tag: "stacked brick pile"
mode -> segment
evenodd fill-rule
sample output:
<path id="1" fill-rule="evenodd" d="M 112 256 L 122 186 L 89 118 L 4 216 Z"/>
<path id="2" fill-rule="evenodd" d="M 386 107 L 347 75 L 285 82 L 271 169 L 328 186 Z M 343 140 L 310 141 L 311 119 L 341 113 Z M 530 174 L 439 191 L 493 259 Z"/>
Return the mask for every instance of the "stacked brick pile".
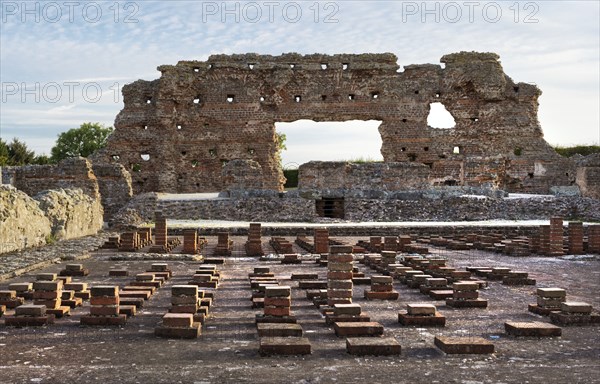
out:
<path id="1" fill-rule="evenodd" d="M 264 253 L 262 249 L 261 236 L 261 223 L 250 223 L 248 234 L 248 239 L 245 245 L 246 251 L 247 256 L 262 256 Z"/>
<path id="2" fill-rule="evenodd" d="M 462 281 L 453 283 L 453 297 L 446 300 L 446 305 L 458 308 L 465 308 L 469 307 L 486 308 L 488 303 L 487 300 L 479 298 L 479 283 L 472 281 Z"/>
<path id="3" fill-rule="evenodd" d="M 353 258 L 351 246 L 331 246 L 328 258 L 327 291 L 328 304 L 331 308 L 336 304 L 351 304 L 352 300 L 353 284 L 352 280 L 353 274 Z"/>
<path id="4" fill-rule="evenodd" d="M 126 232 L 121 235 L 119 247 L 118 246 L 119 251 L 128 252 L 134 252 L 140 249 L 140 243 L 139 234 L 136 232 Z"/>
<path id="5" fill-rule="evenodd" d="M 91 288 L 90 309 L 90 315 L 82 316 L 80 321 L 82 325 L 121 325 L 126 324 L 127 316 L 119 313 L 119 290 L 118 286 L 96 286 Z"/>
<path id="6" fill-rule="evenodd" d="M 214 254 L 218 256 L 230 256 L 233 244 L 232 240 L 230 240 L 228 232 L 219 232 L 217 235 L 217 245 L 215 249 Z"/>
<path id="7" fill-rule="evenodd" d="M 333 306 L 333 310 L 326 314 L 326 323 L 331 324 L 337 322 L 369 322 L 370 318 L 367 314 L 363 313 L 360 305 L 354 303 L 352 304 L 336 304 Z"/>
<path id="8" fill-rule="evenodd" d="M 318 228 L 314 230 L 314 253 L 319 254 L 323 254 L 328 252 L 329 248 L 329 233 L 328 229 L 324 228 Z"/>
<path id="9" fill-rule="evenodd" d="M 187 229 L 183 231 L 183 249 L 182 253 L 187 254 L 198 254 L 198 246 L 197 231 L 194 229 Z"/>
<path id="10" fill-rule="evenodd" d="M 138 233 L 140 243 L 140 247 L 144 247 L 152 243 L 152 228 L 148 227 L 146 228 L 142 228 L 137 230 L 137 235 Z"/>
<path id="11" fill-rule="evenodd" d="M 293 248 L 292 243 L 283 237 L 275 237 L 275 236 L 270 239 L 270 245 L 272 246 L 276 253 L 281 254 L 292 254 L 293 252 Z"/>
<path id="12" fill-rule="evenodd" d="M 537 288 L 536 292 L 537 296 L 537 302 L 534 304 L 529 304 L 528 309 L 531 312 L 541 315 L 547 316 L 553 311 L 560 311 L 562 303 L 566 301 L 566 290 L 559 288 L 551 287 L 549 288 Z"/>
<path id="13" fill-rule="evenodd" d="M 381 240 L 382 240 L 381 236 L 371 236 L 369 239 L 369 250 L 372 252 L 381 252 L 382 248 Z"/>
<path id="14" fill-rule="evenodd" d="M 260 320 L 264 322 L 278 322 L 278 320 L 291 319 L 291 289 L 289 286 L 269 285 L 264 288 L 264 315 Z"/>
<path id="15" fill-rule="evenodd" d="M 588 251 L 589 253 L 600 254 L 600 225 L 590 225 L 588 228 Z"/>
<path id="16" fill-rule="evenodd" d="M 24 300 L 22 297 L 18 297 L 16 291 L 12 290 L 2 290 L 0 293 L 0 306 L 5 307 L 4 310 L 8 308 L 12 309 L 24 304 Z"/>
<path id="17" fill-rule="evenodd" d="M 60 276 L 85 276 L 89 275 L 89 269 L 84 268 L 82 264 L 67 264 L 64 269 L 59 272 Z"/>
<path id="18" fill-rule="evenodd" d="M 395 236 L 388 236 L 384 237 L 383 251 L 391 251 L 396 252 L 398 249 L 398 238 Z"/>
<path id="19" fill-rule="evenodd" d="M 15 312 L 14 316 L 7 316 L 5 319 L 5 326 L 15 326 L 19 327 L 28 326 L 40 326 L 52 324 L 54 323 L 54 315 L 47 313 L 47 307 L 44 305 L 27 304 L 25 305 L 21 305 L 15 308 Z"/>
<path id="20" fill-rule="evenodd" d="M 371 300 L 375 299 L 380 300 L 397 300 L 399 296 L 399 293 L 393 289 L 393 280 L 392 276 L 371 276 L 371 286 L 370 290 L 365 289 L 364 296 L 367 299 Z"/>
<path id="21" fill-rule="evenodd" d="M 166 263 L 152 263 L 149 270 L 146 271 L 149 273 L 154 274 L 156 278 L 157 277 L 161 278 L 165 281 L 166 281 L 171 278 L 172 274 L 172 272 L 169 267 L 170 266 Z"/>
<path id="22" fill-rule="evenodd" d="M 74 296 L 75 298 L 79 298 L 83 300 L 89 300 L 91 296 L 87 283 L 79 282 L 70 282 L 72 283 L 68 283 L 64 284 L 64 289 L 66 290 L 70 290 L 74 292 Z"/>
<path id="23" fill-rule="evenodd" d="M 61 298 L 63 287 L 63 281 L 57 279 L 57 275 L 53 273 L 42 273 L 37 275 L 37 279 L 33 284 L 33 305 L 43 305 L 47 308 L 46 313 L 52 314 L 58 317 L 62 317 L 70 312 L 70 307 L 62 306 Z"/>
<path id="24" fill-rule="evenodd" d="M 400 311 L 398 314 L 398 322 L 403 325 L 434 326 L 445 326 L 445 317 L 439 313 L 434 305 L 428 304 L 407 304 L 406 311 Z"/>
<path id="25" fill-rule="evenodd" d="M 561 256 L 564 254 L 563 247 L 563 219 L 559 217 L 554 217 L 550 219 L 549 247 L 547 256 Z"/>
<path id="26" fill-rule="evenodd" d="M 404 252 L 408 251 L 411 245 L 412 239 L 410 235 L 400 235 L 398 238 L 398 251 Z"/>
<path id="27" fill-rule="evenodd" d="M 8 289 L 8 290 L 15 291 L 16 296 L 24 299 L 25 300 L 31 300 L 33 297 L 33 284 L 28 282 L 24 282 L 22 283 L 13 283 L 9 284 Z"/>
<path id="28" fill-rule="evenodd" d="M 118 249 L 120 245 L 120 237 L 118 234 L 117 236 L 113 236 L 109 237 L 107 241 L 100 247 L 103 249 Z"/>
<path id="29" fill-rule="evenodd" d="M 201 321 L 197 320 L 203 320 L 203 315 L 199 318 L 194 318 L 199 309 L 199 293 L 203 295 L 203 291 L 198 292 L 198 287 L 193 285 L 174 285 L 171 290 L 171 307 L 168 313 L 163 316 L 161 324 L 155 328 L 155 335 L 160 337 L 175 338 L 195 338 L 199 336 L 201 332 Z"/>
<path id="30" fill-rule="evenodd" d="M 600 324 L 600 314 L 594 312 L 592 305 L 584 302 L 572 302 L 566 301 L 561 303 L 560 311 L 554 311 L 550 313 L 550 319 L 554 324 L 567 325 L 578 324 L 576 325 L 589 324 Z"/>
<path id="31" fill-rule="evenodd" d="M 579 255 L 584 253 L 584 246 L 583 242 L 584 238 L 583 223 L 581 222 L 568 222 L 568 253 L 574 255 Z"/>

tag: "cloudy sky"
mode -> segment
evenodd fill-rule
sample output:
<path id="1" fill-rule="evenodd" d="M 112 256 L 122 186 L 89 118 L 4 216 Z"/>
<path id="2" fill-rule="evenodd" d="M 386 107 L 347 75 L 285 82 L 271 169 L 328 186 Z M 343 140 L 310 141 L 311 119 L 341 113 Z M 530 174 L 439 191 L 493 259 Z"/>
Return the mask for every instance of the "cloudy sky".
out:
<path id="1" fill-rule="evenodd" d="M 237 2 L 207 1 L 0 1 L 0 77 L 1 87 L 0 121 L 1 137 L 6 140 L 18 137 L 39 153 L 49 153 L 58 133 L 90 121 L 111 125 L 122 106 L 120 87 L 137 79 L 153 80 L 161 75 L 155 68 L 162 64 L 175 64 L 180 60 L 205 60 L 212 53 L 241 53 L 252 52 L 277 55 L 286 52 L 335 54 L 340 53 L 391 52 L 397 55 L 399 66 L 420 63 L 438 63 L 443 54 L 460 51 L 491 51 L 499 54 L 505 71 L 513 80 L 534 83 L 541 88 L 539 117 L 547 140 L 552 144 L 598 144 L 600 140 L 600 1 L 347 1 L 241 1 Z M 285 165 L 307 161 L 358 158 L 379 158 L 380 139 L 377 130 L 378 122 L 315 124 L 301 121 L 291 124 L 278 124 L 277 128 L 288 135 L 288 152 L 283 154 Z M 332 154 L 330 140 L 336 140 L 336 151 Z M 343 142 L 337 133 L 344 128 Z"/>

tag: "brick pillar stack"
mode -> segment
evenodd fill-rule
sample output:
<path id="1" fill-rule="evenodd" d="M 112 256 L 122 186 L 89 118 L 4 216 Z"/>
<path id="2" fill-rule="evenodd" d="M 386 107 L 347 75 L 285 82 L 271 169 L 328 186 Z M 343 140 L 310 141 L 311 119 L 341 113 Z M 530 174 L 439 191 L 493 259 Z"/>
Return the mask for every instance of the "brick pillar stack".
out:
<path id="1" fill-rule="evenodd" d="M 329 248 L 329 233 L 328 229 L 324 228 L 318 228 L 314 230 L 314 248 L 313 253 L 318 254 L 323 254 L 328 252 Z"/>
<path id="2" fill-rule="evenodd" d="M 127 317 L 125 314 L 120 315 L 119 296 L 119 290 L 118 286 L 96 286 L 91 288 L 90 309 L 90 314 L 86 316 L 82 316 L 80 321 L 82 325 L 122 325 L 126 323 Z"/>
<path id="3" fill-rule="evenodd" d="M 588 251 L 589 253 L 600 254 L 600 225 L 590 225 L 588 228 Z"/>
<path id="4" fill-rule="evenodd" d="M 121 239 L 118 250 L 128 252 L 133 252 L 139 249 L 139 234 L 136 232 L 126 232 L 121 235 Z"/>
<path id="5" fill-rule="evenodd" d="M 229 238 L 229 233 L 227 232 L 219 232 L 217 235 L 217 245 L 215 251 L 215 255 L 222 256 L 230 256 L 231 254 L 231 242 Z"/>
<path id="6" fill-rule="evenodd" d="M 248 234 L 248 239 L 245 246 L 247 256 L 262 256 L 264 253 L 262 249 L 261 238 L 261 223 L 250 223 Z"/>
<path id="7" fill-rule="evenodd" d="M 141 246 L 145 246 L 151 243 L 152 241 L 152 228 L 148 227 L 149 228 L 142 228 L 137 231 L 137 232 L 140 237 Z"/>
<path id="8" fill-rule="evenodd" d="M 31 300 L 33 297 L 33 284 L 28 282 L 24 282 L 22 283 L 13 283 L 9 284 L 8 289 L 16 292 L 16 296 L 19 297 L 23 298 L 25 300 Z"/>
<path id="9" fill-rule="evenodd" d="M 0 293 L 0 306 L 12 309 L 24 304 L 24 299 L 21 297 L 17 297 L 16 291 L 12 290 L 2 290 Z"/>
<path id="10" fill-rule="evenodd" d="M 364 298 L 371 300 L 375 299 L 382 300 L 397 300 L 399 296 L 399 293 L 393 289 L 393 280 L 392 276 L 371 276 L 371 290 L 364 290 Z"/>
<path id="11" fill-rule="evenodd" d="M 167 242 L 167 222 L 166 217 L 163 216 L 162 212 L 158 211 L 155 214 L 155 227 L 154 231 L 155 239 L 154 243 L 158 246 L 165 246 L 166 248 Z"/>
<path id="12" fill-rule="evenodd" d="M 387 274 L 390 265 L 396 264 L 396 252 L 394 251 L 383 251 L 381 252 L 382 260 L 382 265 L 383 269 Z"/>
<path id="13" fill-rule="evenodd" d="M 541 225 L 539 231 L 539 252 L 537 252 L 541 255 L 549 255 L 550 251 L 550 225 Z"/>
<path id="14" fill-rule="evenodd" d="M 27 305 L 21 305 L 15 308 L 15 316 L 7 316 L 5 319 L 5 326 L 15 326 L 19 327 L 26 326 L 39 326 L 51 324 L 54 322 L 54 316 L 47 314 L 47 307 L 42 305 L 25 304 Z"/>
<path id="15" fill-rule="evenodd" d="M 384 237 L 383 251 L 391 251 L 396 252 L 398 249 L 398 238 L 395 236 L 388 236 Z"/>
<path id="16" fill-rule="evenodd" d="M 194 229 L 188 229 L 183 231 L 183 253 L 188 254 L 198 254 L 197 241 L 197 231 Z"/>
<path id="17" fill-rule="evenodd" d="M 531 312 L 541 315 L 549 315 L 553 311 L 560 311 L 562 303 L 566 301 L 566 290 L 561 288 L 550 287 L 552 288 L 537 288 L 536 292 L 537 296 L 537 300 L 536 304 L 529 304 L 528 309 Z"/>
<path id="18" fill-rule="evenodd" d="M 353 280 L 353 255 L 351 246 L 331 246 L 329 250 L 328 263 L 327 288 L 328 306 L 332 307 L 336 304 L 352 304 Z"/>
<path id="19" fill-rule="evenodd" d="M 33 305 L 44 305 L 47 309 L 47 313 L 55 314 L 58 318 L 64 314 L 69 312 L 70 307 L 62 307 L 61 299 L 63 287 L 63 281 L 57 279 L 57 275 L 53 273 L 42 273 L 37 275 L 37 281 L 33 283 Z"/>
<path id="20" fill-rule="evenodd" d="M 173 285 L 171 289 L 171 307 L 168 312 L 179 313 L 188 313 L 195 314 L 199 308 L 199 299 L 202 294 L 202 298 L 204 291 L 199 291 L 197 286 L 193 285 Z"/>
<path id="21" fill-rule="evenodd" d="M 486 308 L 488 303 L 487 300 L 479 298 L 479 282 L 460 281 L 460 282 L 453 283 L 453 297 L 446 300 L 446 305 L 457 308 L 475 307 Z"/>
<path id="22" fill-rule="evenodd" d="M 405 252 L 407 251 L 407 247 L 411 245 L 412 239 L 410 235 L 400 235 L 398 238 L 399 242 L 398 249 L 400 251 Z"/>
<path id="23" fill-rule="evenodd" d="M 549 252 L 549 256 L 561 256 L 564 254 L 563 247 L 563 219 L 560 217 L 554 217 L 550 219 L 550 233 Z"/>
<path id="24" fill-rule="evenodd" d="M 264 315 L 266 318 L 271 317 L 276 317 L 278 318 L 291 316 L 291 287 L 287 286 L 265 286 L 264 309 Z"/>
<path id="25" fill-rule="evenodd" d="M 569 254 L 575 255 L 579 255 L 584 253 L 583 241 L 584 237 L 583 228 L 583 222 L 568 222 L 568 236 Z"/>
<path id="26" fill-rule="evenodd" d="M 382 240 L 381 236 L 371 236 L 369 241 L 370 249 L 368 249 L 372 252 L 381 252 L 381 240 Z"/>

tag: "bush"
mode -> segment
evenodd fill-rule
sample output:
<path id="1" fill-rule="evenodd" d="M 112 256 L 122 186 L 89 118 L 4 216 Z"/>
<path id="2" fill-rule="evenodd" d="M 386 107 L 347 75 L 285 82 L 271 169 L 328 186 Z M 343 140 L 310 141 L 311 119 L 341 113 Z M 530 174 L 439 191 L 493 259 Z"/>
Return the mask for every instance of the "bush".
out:
<path id="1" fill-rule="evenodd" d="M 559 146 L 555 146 L 554 149 L 556 152 L 565 157 L 570 157 L 576 154 L 579 154 L 585 156 L 596 153 L 600 153 L 600 145 L 591 145 L 587 146 L 581 145 L 576 146 L 567 147 Z"/>

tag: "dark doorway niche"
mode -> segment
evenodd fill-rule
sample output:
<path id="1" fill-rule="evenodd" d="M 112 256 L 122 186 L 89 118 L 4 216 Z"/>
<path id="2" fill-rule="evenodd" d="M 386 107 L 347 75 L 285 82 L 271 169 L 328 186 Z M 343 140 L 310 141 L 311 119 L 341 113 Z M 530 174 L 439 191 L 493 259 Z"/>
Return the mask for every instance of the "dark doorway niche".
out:
<path id="1" fill-rule="evenodd" d="M 344 219 L 344 198 L 323 198 L 316 201 L 316 212 L 319 217 L 333 218 Z"/>

